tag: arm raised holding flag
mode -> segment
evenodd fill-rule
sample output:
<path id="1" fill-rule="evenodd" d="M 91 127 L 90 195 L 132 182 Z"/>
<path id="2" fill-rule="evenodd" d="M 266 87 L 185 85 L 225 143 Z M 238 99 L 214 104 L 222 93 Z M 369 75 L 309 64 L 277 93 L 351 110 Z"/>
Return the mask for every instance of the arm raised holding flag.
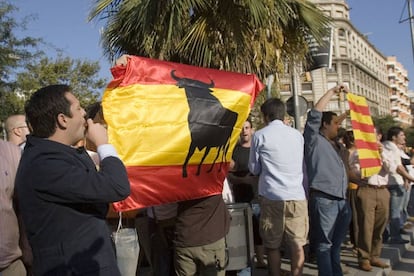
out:
<path id="1" fill-rule="evenodd" d="M 348 184 L 348 180 L 346 167 L 339 153 L 334 141 L 337 135 L 339 125 L 337 113 L 329 111 L 323 111 L 333 96 L 343 92 L 347 93 L 348 89 L 343 85 L 337 85 L 326 92 L 319 100 L 313 109 L 309 111 L 304 131 L 305 147 L 305 159 L 308 175 L 310 189 L 309 206 L 311 237 L 312 244 L 316 254 L 319 274 L 328 275 L 342 274 L 342 269 L 340 265 L 340 257 L 341 245 L 345 238 L 351 217 L 351 212 L 349 204 L 346 198 Z"/>

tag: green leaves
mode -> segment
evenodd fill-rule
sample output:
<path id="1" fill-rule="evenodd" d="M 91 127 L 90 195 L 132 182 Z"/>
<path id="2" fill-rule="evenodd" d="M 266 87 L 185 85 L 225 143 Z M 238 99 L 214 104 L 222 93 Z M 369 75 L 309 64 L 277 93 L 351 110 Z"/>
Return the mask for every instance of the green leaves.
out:
<path id="1" fill-rule="evenodd" d="M 106 55 L 112 58 L 123 53 L 185 63 L 199 66 L 222 69 L 244 73 L 254 73 L 262 77 L 281 68 L 285 59 L 304 59 L 307 47 L 304 38 L 306 34 L 310 34 L 318 40 L 323 36 L 329 21 L 316 6 L 308 1 L 298 0 L 280 0 L 276 1 L 266 0 L 261 1 L 249 0 L 210 1 L 204 0 L 137 0 L 121 1 L 97 0 L 95 6 L 90 15 L 90 19 L 97 18 L 106 21 L 106 26 L 102 38 Z"/>
<path id="2" fill-rule="evenodd" d="M 85 107 L 91 103 L 97 101 L 107 82 L 107 80 L 98 78 L 96 77 L 99 71 L 99 63 L 74 59 L 67 57 L 58 56 L 56 59 L 51 59 L 47 57 L 43 57 L 36 63 L 27 65 L 26 70 L 17 74 L 17 83 L 19 88 L 23 91 L 25 91 L 25 96 L 29 97 L 31 93 L 42 87 L 53 84 L 67 84 L 71 86 L 75 95 L 79 97 L 81 104 Z"/>

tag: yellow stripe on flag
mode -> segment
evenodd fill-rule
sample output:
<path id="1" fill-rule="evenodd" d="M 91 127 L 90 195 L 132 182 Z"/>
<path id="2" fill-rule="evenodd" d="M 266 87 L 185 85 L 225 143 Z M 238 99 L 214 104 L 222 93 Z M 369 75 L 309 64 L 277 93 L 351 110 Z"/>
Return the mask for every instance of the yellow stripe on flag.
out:
<path id="1" fill-rule="evenodd" d="M 373 175 L 378 174 L 381 169 L 381 166 L 374 166 L 376 167 L 362 168 L 361 169 L 361 176 L 364 177 L 368 177 Z"/>
<path id="2" fill-rule="evenodd" d="M 352 110 L 350 112 L 351 120 L 354 116 L 354 118 L 358 118 L 358 122 L 365 124 L 369 124 L 372 125 L 372 120 L 371 116 L 363 115 Z"/>
<path id="3" fill-rule="evenodd" d="M 375 151 L 367 149 L 359 149 L 358 151 L 358 155 L 360 159 L 365 159 L 375 157 L 377 157 L 377 152 L 379 151 Z"/>
<path id="4" fill-rule="evenodd" d="M 354 129 L 353 131 L 354 135 L 354 139 L 358 139 L 363 140 L 369 142 L 375 143 L 377 142 L 377 138 L 369 133 L 364 132 L 358 129 Z"/>
<path id="5" fill-rule="evenodd" d="M 104 116 L 108 123 L 109 142 L 116 146 L 119 155 L 126 165 L 130 166 L 137 165 L 180 165 L 187 155 L 188 146 L 191 142 L 187 119 L 189 109 L 183 89 L 173 85 L 133 85 L 125 87 L 118 88 L 115 94 L 108 90 L 103 99 Z M 221 102 L 223 106 L 232 110 L 239 114 L 236 126 L 241 126 L 248 115 L 249 110 L 244 108 L 250 104 L 251 97 L 247 94 L 224 89 L 214 89 L 213 93 Z M 236 127 L 231 138 L 231 149 L 236 144 L 241 127 Z M 204 163 L 212 163 L 217 153 L 217 148 L 212 148 Z M 203 152 L 197 151 L 191 159 L 189 164 L 195 164 L 201 161 Z M 231 150 L 225 155 L 228 162 L 231 157 Z"/>

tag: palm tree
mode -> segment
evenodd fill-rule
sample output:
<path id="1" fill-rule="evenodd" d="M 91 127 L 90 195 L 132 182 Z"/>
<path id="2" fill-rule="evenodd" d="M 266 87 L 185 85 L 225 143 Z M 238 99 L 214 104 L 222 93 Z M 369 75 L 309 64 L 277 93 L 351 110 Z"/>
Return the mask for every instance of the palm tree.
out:
<path id="1" fill-rule="evenodd" d="M 327 28 L 330 21 L 313 3 L 305 0 L 189 0 L 96 0 L 95 6 L 90 14 L 90 19 L 106 20 L 106 27 L 102 35 L 102 41 L 105 53 L 111 59 L 124 53 L 200 66 L 244 73 L 253 73 L 262 78 L 270 73 L 283 71 L 283 64 L 296 60 L 303 61 L 307 50 L 307 37 L 311 36 L 320 42 L 327 33 Z"/>

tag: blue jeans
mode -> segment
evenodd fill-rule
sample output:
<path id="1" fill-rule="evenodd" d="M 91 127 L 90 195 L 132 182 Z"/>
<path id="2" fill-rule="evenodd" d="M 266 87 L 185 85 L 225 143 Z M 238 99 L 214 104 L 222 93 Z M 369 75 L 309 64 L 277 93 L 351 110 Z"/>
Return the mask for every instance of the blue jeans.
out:
<path id="1" fill-rule="evenodd" d="M 404 187 L 403 190 L 403 194 L 404 192 L 403 199 L 403 203 L 401 217 L 401 229 L 407 221 L 408 217 L 409 217 L 408 210 L 408 206 L 410 198 L 411 190 L 411 185 L 410 185 L 408 190 L 407 191 Z"/>
<path id="2" fill-rule="evenodd" d="M 391 185 L 390 187 L 389 185 L 390 199 L 390 238 L 394 240 L 400 240 L 401 238 L 400 232 L 401 226 L 401 214 L 403 207 L 404 192 L 404 188 L 403 185 Z"/>
<path id="3" fill-rule="evenodd" d="M 118 267 L 122 275 L 135 275 L 137 267 L 138 261 L 139 251 L 139 247 L 137 234 L 135 228 L 123 228 L 114 233 L 113 232 L 113 237 L 116 249 L 116 254 Z"/>
<path id="4" fill-rule="evenodd" d="M 340 262 L 341 245 L 345 238 L 348 230 L 351 218 L 351 209 L 347 200 L 334 197 L 318 192 L 310 194 L 310 215 L 312 232 L 313 246 L 316 254 L 319 276 L 335 276 L 343 275 Z"/>

